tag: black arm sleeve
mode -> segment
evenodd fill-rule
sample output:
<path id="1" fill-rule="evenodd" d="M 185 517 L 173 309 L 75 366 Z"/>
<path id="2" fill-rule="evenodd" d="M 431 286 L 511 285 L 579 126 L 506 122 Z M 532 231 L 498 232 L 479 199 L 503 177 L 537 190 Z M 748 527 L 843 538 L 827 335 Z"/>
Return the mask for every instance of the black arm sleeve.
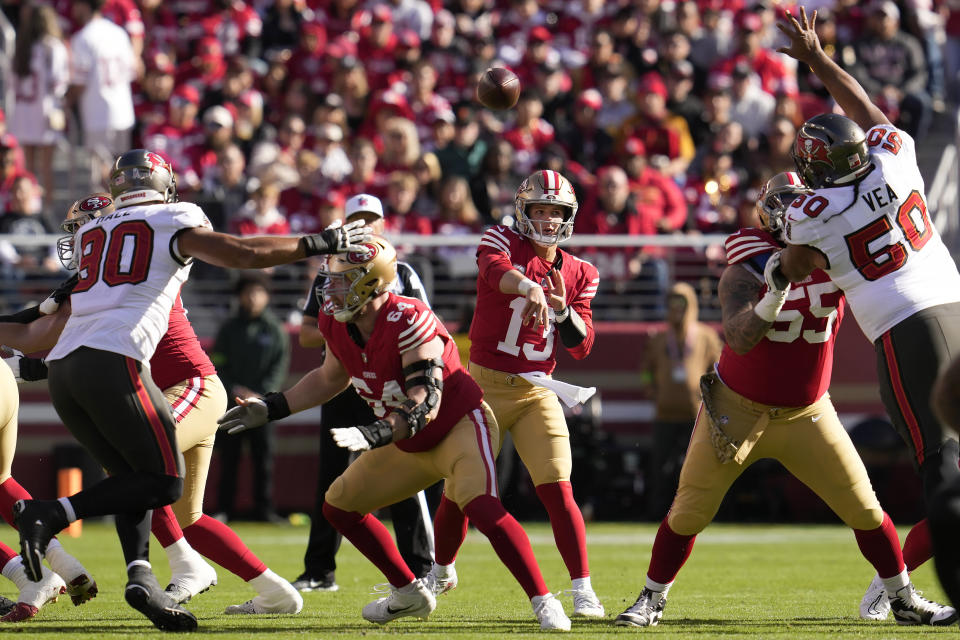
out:
<path id="1" fill-rule="evenodd" d="M 563 345 L 568 348 L 572 348 L 578 346 L 585 340 L 587 333 L 587 329 L 583 320 L 571 306 L 568 308 L 569 314 L 566 320 L 557 323 L 556 327 Z"/>
<path id="2" fill-rule="evenodd" d="M 41 317 L 44 315 L 40 313 L 39 306 L 24 309 L 13 314 L 5 315 L 0 315 L 0 322 L 26 324 L 28 324 Z"/>

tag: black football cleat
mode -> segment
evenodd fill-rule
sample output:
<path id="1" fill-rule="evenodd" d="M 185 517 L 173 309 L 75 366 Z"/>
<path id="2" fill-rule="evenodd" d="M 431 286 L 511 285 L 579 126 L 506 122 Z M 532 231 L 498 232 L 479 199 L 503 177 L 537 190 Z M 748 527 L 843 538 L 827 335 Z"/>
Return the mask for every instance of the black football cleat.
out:
<path id="1" fill-rule="evenodd" d="M 143 566 L 134 566 L 128 570 L 128 581 L 124 595 L 128 604 L 148 618 L 157 628 L 163 631 L 180 632 L 194 631 L 197 627 L 197 619 L 193 614 L 176 603 L 160 586 L 150 568 Z"/>
<path id="2" fill-rule="evenodd" d="M 41 566 L 49 541 L 68 524 L 59 504 L 54 501 L 20 500 L 14 504 L 14 519 L 20 534 L 20 544 L 22 561 L 27 576 L 31 581 L 38 582 L 42 579 L 42 570 Z"/>

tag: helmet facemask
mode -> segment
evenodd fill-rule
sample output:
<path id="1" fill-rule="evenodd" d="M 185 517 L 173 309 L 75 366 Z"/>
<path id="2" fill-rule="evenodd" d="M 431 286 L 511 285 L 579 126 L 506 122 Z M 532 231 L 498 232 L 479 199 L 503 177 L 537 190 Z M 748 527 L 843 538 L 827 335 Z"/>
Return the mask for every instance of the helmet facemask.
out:
<path id="1" fill-rule="evenodd" d="M 319 271 L 326 278 L 322 289 L 323 303 L 321 310 L 340 322 L 351 322 L 373 298 L 387 291 L 396 277 L 396 253 L 393 247 L 383 239 L 375 238 L 372 241 L 344 254 L 328 256 Z"/>
<path id="2" fill-rule="evenodd" d="M 68 211 L 64 221 L 60 226 L 63 231 L 69 234 L 58 239 L 57 246 L 58 257 L 65 268 L 72 270 L 77 268 L 78 257 L 74 253 L 74 240 L 77 230 L 91 220 L 102 215 L 110 213 L 115 210 L 110 194 L 100 192 L 83 199 L 75 201 Z"/>
<path id="3" fill-rule="evenodd" d="M 515 201 L 516 231 L 541 246 L 547 247 L 557 245 L 569 239 L 572 235 L 578 204 L 574 190 L 570 182 L 558 172 L 550 170 L 541 170 L 532 174 L 523 182 L 518 190 Z M 556 205 L 562 207 L 565 211 L 562 222 L 534 220 L 527 215 L 527 209 L 536 204 L 545 205 Z M 555 232 L 547 232 L 545 227 L 557 225 Z"/>
<path id="4" fill-rule="evenodd" d="M 761 190 L 756 204 L 757 212 L 762 227 L 778 240 L 782 240 L 786 210 L 798 196 L 812 193 L 802 182 L 797 174 L 792 172 L 781 172 L 766 182 Z"/>

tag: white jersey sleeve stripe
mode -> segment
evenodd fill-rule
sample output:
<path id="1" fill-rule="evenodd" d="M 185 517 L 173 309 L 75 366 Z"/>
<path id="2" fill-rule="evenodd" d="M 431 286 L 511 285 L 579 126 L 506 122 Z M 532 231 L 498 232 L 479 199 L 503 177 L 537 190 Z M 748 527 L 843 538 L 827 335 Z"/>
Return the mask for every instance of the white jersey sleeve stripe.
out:
<path id="1" fill-rule="evenodd" d="M 431 317 L 431 320 L 423 325 L 419 331 L 408 339 L 399 342 L 400 353 L 404 353 L 421 345 L 427 342 L 437 334 L 437 330 L 436 320 Z"/>
<path id="2" fill-rule="evenodd" d="M 414 323 L 414 324 L 409 327 L 401 332 L 398 337 L 401 341 L 407 338 L 411 333 L 416 331 L 427 319 L 431 315 L 428 313 L 421 313 Z"/>
<path id="3" fill-rule="evenodd" d="M 487 246 L 492 248 L 497 251 L 505 253 L 510 255 L 509 249 L 502 246 L 493 242 L 489 241 L 485 239 L 482 239 L 479 244 L 481 246 Z"/>

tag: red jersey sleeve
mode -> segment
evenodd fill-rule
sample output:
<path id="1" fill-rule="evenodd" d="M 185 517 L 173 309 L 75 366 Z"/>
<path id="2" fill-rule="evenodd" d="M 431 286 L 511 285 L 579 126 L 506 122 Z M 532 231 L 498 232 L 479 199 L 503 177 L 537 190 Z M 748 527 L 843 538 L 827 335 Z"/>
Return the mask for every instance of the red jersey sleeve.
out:
<path id="1" fill-rule="evenodd" d="M 439 335 L 440 330 L 436 315 L 428 308 L 421 309 L 410 304 L 409 308 L 392 312 L 400 315 L 398 321 L 403 328 L 398 335 L 398 347 L 401 355 L 427 343 Z"/>
<path id="2" fill-rule="evenodd" d="M 504 233 L 506 228 L 498 225 L 489 229 L 483 234 L 477 250 L 477 258 L 479 270 L 479 276 L 491 286 L 494 290 L 498 291 L 503 275 L 514 268 L 511 258 L 510 240 Z"/>
<path id="3" fill-rule="evenodd" d="M 588 262 L 578 259 L 579 271 L 579 276 L 576 289 L 568 297 L 568 303 L 571 307 L 582 319 L 586 327 L 586 336 L 583 342 L 575 347 L 567 349 L 571 356 L 578 360 L 583 359 L 591 352 L 595 337 L 595 332 L 593 324 L 591 303 L 597 292 L 599 281 L 599 273 L 596 267 Z"/>
<path id="4" fill-rule="evenodd" d="M 726 238 L 724 245 L 728 264 L 730 265 L 744 263 L 749 263 L 756 258 L 778 251 L 782 248 L 776 241 L 773 236 L 764 230 L 753 228 L 744 228 Z M 754 268 L 758 268 L 758 264 L 753 264 Z"/>

